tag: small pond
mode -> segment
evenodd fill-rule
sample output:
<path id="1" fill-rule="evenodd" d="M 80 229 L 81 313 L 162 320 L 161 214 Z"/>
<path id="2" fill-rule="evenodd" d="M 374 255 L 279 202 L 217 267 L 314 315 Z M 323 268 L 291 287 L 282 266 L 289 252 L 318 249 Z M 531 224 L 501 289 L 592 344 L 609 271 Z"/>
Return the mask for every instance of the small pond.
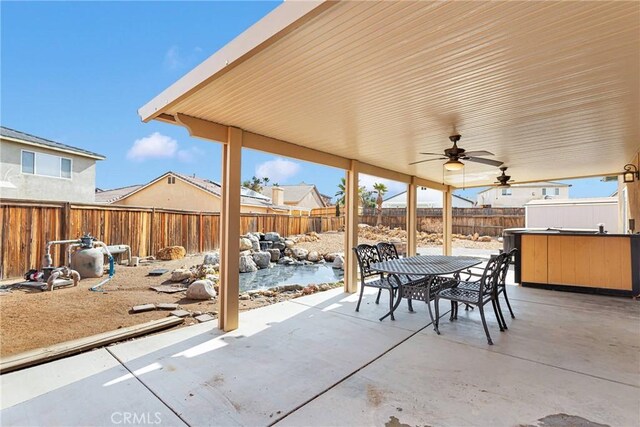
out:
<path id="1" fill-rule="evenodd" d="M 256 272 L 240 274 L 240 292 L 257 289 L 265 289 L 281 285 L 296 284 L 304 286 L 310 284 L 331 283 L 339 281 L 344 277 L 344 270 L 334 269 L 329 265 L 324 264 L 300 266 L 285 266 L 276 264 L 273 268 L 263 269 Z"/>

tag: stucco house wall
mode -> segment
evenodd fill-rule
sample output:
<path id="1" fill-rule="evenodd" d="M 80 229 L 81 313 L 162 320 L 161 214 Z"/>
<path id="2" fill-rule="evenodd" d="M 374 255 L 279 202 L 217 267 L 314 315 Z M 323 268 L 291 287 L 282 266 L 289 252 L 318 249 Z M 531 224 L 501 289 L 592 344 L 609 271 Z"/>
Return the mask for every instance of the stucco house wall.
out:
<path id="1" fill-rule="evenodd" d="M 569 186 L 559 186 L 550 184 L 548 185 L 519 187 L 514 185 L 507 189 L 512 194 L 508 195 L 502 195 L 502 188 L 494 187 L 477 194 L 477 206 L 490 205 L 493 207 L 522 207 L 528 202 L 532 200 L 545 199 L 569 199 Z M 550 189 L 558 188 L 559 195 L 555 195 L 553 192 L 543 195 L 543 188 Z"/>
<path id="2" fill-rule="evenodd" d="M 9 198 L 49 201 L 64 201 L 82 203 L 94 203 L 96 160 L 91 158 L 32 145 L 25 144 L 0 138 L 0 179 L 11 184 L 0 187 L 0 197 Z M 53 155 L 71 159 L 71 178 L 62 178 L 23 173 L 21 164 L 22 150 Z"/>
<path id="3" fill-rule="evenodd" d="M 119 200 L 114 202 L 113 205 L 122 205 L 146 207 L 155 207 L 167 209 L 219 212 L 221 208 L 221 201 L 219 197 L 209 192 L 187 183 L 179 179 L 175 179 L 173 184 L 169 184 L 167 177 L 166 177 Z M 258 206 L 241 205 L 241 213 L 267 213 L 267 208 Z"/>

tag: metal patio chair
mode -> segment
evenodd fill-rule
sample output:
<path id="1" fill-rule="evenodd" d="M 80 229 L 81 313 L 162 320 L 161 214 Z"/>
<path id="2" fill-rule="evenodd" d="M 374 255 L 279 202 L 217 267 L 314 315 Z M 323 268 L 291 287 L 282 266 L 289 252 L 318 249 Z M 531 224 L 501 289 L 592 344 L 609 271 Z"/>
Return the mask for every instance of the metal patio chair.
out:
<path id="1" fill-rule="evenodd" d="M 353 248 L 355 254 L 359 265 L 360 270 L 361 282 L 360 293 L 357 305 L 355 311 L 358 313 L 365 287 L 378 288 L 378 295 L 376 299 L 378 305 L 381 292 L 384 289 L 389 291 L 389 303 L 390 311 L 392 311 L 396 294 L 399 286 L 397 282 L 395 276 L 385 276 L 383 273 L 371 271 L 371 264 L 381 261 L 377 248 L 374 246 L 365 244 L 361 244 Z M 377 276 L 377 279 L 367 281 L 366 279 Z M 391 314 L 392 320 L 395 320 L 392 312 Z"/>
<path id="2" fill-rule="evenodd" d="M 375 245 L 378 252 L 379 257 L 380 261 L 384 261 L 388 260 L 399 259 L 400 257 L 394 244 L 389 242 L 380 242 Z M 403 275 L 397 275 L 397 280 L 401 281 L 403 285 L 407 284 L 416 284 L 424 281 L 424 277 L 417 276 Z M 409 311 L 413 313 L 412 300 L 407 298 Z M 376 299 L 376 303 L 378 303 L 381 294 L 381 290 L 379 290 L 378 295 Z"/>
<path id="3" fill-rule="evenodd" d="M 487 325 L 484 310 L 485 305 L 491 302 L 501 331 L 504 330 L 503 323 L 500 317 L 499 310 L 496 304 L 496 289 L 500 271 L 506 254 L 501 254 L 491 258 L 488 262 L 479 280 L 475 282 L 470 282 L 459 280 L 456 286 L 448 288 L 442 289 L 435 294 L 435 314 L 434 328 L 437 334 L 440 334 L 439 327 L 439 299 L 446 299 L 453 303 L 450 320 L 457 319 L 458 304 L 461 303 L 478 307 L 489 346 L 493 344 Z"/>

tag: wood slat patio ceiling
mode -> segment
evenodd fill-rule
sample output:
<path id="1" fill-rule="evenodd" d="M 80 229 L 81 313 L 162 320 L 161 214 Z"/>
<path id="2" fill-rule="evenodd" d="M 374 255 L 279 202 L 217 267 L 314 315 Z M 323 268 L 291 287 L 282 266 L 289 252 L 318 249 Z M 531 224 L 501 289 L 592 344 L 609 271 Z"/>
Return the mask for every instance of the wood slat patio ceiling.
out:
<path id="1" fill-rule="evenodd" d="M 164 100 L 159 109 L 158 98 L 140 110 L 144 120 L 152 117 L 149 111 L 171 115 L 181 113 L 261 134 L 439 182 L 443 175 L 440 161 L 411 166 L 419 151 L 441 152 L 450 145 L 447 137 L 455 128 L 463 135 L 460 145 L 468 150 L 489 150 L 509 168 L 510 175 L 520 182 L 618 173 L 640 147 L 640 2 L 380 2 L 348 2 L 335 4 L 264 49 L 258 50 L 238 65 L 212 76 L 207 83 L 183 96 Z M 466 162 L 465 179 L 467 186 L 493 183 L 498 169 Z M 460 172 L 446 174 L 446 183 L 461 187 L 463 176 Z M 207 73 L 206 62 L 191 73 Z M 186 75 L 182 86 L 192 77 Z"/>

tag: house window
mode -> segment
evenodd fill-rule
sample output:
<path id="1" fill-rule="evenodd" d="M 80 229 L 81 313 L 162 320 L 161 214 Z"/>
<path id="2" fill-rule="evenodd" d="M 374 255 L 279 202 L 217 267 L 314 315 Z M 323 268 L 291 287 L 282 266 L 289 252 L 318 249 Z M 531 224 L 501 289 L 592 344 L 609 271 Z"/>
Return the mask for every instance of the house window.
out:
<path id="1" fill-rule="evenodd" d="M 22 173 L 36 175 L 60 178 L 71 179 L 72 169 L 72 160 L 68 158 L 42 153 L 23 150 L 21 156 L 21 169 Z"/>
<path id="2" fill-rule="evenodd" d="M 512 190 L 509 188 L 505 189 L 502 189 L 501 193 L 503 197 L 504 196 L 508 196 L 512 195 Z"/>
<path id="3" fill-rule="evenodd" d="M 175 177 L 168 177 L 168 184 L 175 184 Z"/>
<path id="4" fill-rule="evenodd" d="M 559 194 L 559 188 L 543 188 L 542 190 L 542 194 L 543 196 L 550 195 L 554 195 L 558 196 Z"/>
<path id="5" fill-rule="evenodd" d="M 22 151 L 22 173 L 27 174 L 34 174 L 35 172 L 35 153 L 26 151 Z"/>

